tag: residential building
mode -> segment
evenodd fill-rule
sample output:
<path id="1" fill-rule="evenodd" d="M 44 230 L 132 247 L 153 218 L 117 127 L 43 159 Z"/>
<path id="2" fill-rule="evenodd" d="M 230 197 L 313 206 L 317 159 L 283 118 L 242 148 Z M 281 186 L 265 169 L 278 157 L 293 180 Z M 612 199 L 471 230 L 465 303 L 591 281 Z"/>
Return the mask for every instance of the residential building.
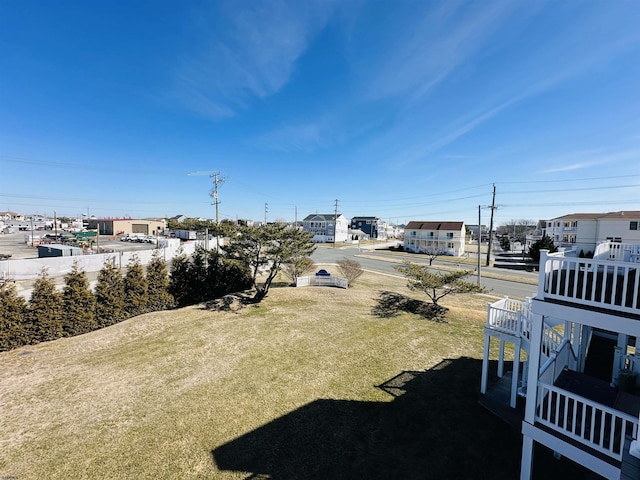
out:
<path id="1" fill-rule="evenodd" d="M 620 211 L 605 213 L 576 213 L 552 219 L 547 221 L 546 233 L 553 241 L 555 246 L 559 248 L 572 248 L 579 252 L 581 251 L 585 254 L 594 253 L 597 244 L 609 240 L 624 243 L 640 243 L 640 211 Z"/>
<path id="2" fill-rule="evenodd" d="M 574 249 L 550 254 L 545 250 L 541 251 L 538 286 L 535 295 L 523 302 L 505 298 L 488 306 L 481 388 L 483 405 L 519 427 L 523 435 L 520 480 L 530 480 L 535 466 L 533 451 L 535 443 L 544 445 L 561 457 L 565 457 L 608 479 L 636 479 L 640 470 L 640 449 L 637 444 L 640 403 L 640 243 L 635 244 L 606 241 L 596 247 L 593 259 L 578 257 Z M 496 338 L 499 342 L 497 373 L 500 380 L 492 388 L 488 387 L 490 344 Z M 513 371 L 504 373 L 506 344 L 513 344 Z"/>
<path id="3" fill-rule="evenodd" d="M 386 224 L 379 217 L 365 216 L 358 216 L 351 219 L 350 227 L 352 231 L 360 230 L 366 234 L 370 240 L 386 240 L 387 236 L 386 231 Z"/>
<path id="4" fill-rule="evenodd" d="M 182 223 L 188 219 L 189 218 L 185 215 L 181 214 L 170 218 L 173 220 L 174 220 L 179 223 Z"/>
<path id="5" fill-rule="evenodd" d="M 546 234 L 547 224 L 548 222 L 545 220 L 539 220 L 536 225 L 536 229 L 531 232 L 526 234 L 524 248 L 525 252 L 528 252 L 531 246 L 535 243 L 543 238 Z"/>
<path id="6" fill-rule="evenodd" d="M 309 214 L 303 221 L 303 230 L 315 234 L 310 241 L 321 243 L 339 243 L 348 241 L 348 222 L 345 216 L 341 214 Z"/>
<path id="7" fill-rule="evenodd" d="M 479 225 L 466 225 L 466 229 L 470 232 L 470 236 L 469 240 L 477 243 L 478 236 L 478 232 L 480 229 L 481 242 L 488 242 L 488 227 L 485 225 L 477 226 Z"/>
<path id="8" fill-rule="evenodd" d="M 117 235 L 137 233 L 147 235 L 157 235 L 165 230 L 166 225 L 164 220 L 149 220 L 124 218 L 103 218 L 105 219 L 90 218 L 86 229 L 91 230 L 99 229 L 100 235 Z"/>
<path id="9" fill-rule="evenodd" d="M 404 241 L 403 246 L 405 250 L 420 253 L 438 253 L 455 256 L 462 256 L 465 251 L 465 226 L 464 222 L 450 221 L 444 222 L 422 221 L 410 221 L 406 226 L 404 230 Z"/>
<path id="10" fill-rule="evenodd" d="M 4 220 L 6 224 L 7 223 L 11 221 L 24 221 L 26 217 L 22 214 L 10 211 L 1 211 L 0 214 L 0 220 Z"/>

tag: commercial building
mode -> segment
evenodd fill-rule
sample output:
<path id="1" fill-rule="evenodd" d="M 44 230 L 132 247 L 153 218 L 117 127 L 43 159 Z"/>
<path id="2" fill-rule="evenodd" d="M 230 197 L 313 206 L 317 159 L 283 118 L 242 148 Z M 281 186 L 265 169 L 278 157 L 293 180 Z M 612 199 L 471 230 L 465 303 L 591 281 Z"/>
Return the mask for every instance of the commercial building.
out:
<path id="1" fill-rule="evenodd" d="M 133 234 L 156 235 L 164 231 L 166 227 L 164 220 L 126 219 L 115 218 L 97 219 L 89 218 L 87 229 L 92 230 L 99 229 L 99 234 L 113 236 L 127 234 Z"/>

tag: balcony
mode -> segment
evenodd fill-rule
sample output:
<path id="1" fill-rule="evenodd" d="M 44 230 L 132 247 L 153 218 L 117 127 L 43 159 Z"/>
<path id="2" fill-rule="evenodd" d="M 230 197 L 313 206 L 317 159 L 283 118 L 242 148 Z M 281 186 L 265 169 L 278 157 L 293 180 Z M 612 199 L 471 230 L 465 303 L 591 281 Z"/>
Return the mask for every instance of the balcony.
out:
<path id="1" fill-rule="evenodd" d="M 577 258 L 575 251 L 567 251 L 550 254 L 541 252 L 539 281 L 537 299 L 576 304 L 588 307 L 607 310 L 620 315 L 640 315 L 640 246 L 606 242 L 599 245 L 593 259 Z"/>

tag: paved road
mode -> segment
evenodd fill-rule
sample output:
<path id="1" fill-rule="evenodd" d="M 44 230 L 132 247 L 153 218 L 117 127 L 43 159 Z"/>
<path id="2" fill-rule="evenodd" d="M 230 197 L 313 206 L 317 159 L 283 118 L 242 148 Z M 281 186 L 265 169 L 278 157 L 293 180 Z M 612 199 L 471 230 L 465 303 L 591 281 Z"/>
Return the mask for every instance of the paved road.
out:
<path id="1" fill-rule="evenodd" d="M 402 255 L 379 252 L 351 247 L 332 248 L 318 247 L 311 257 L 317 264 L 334 264 L 343 257 L 358 261 L 363 269 L 400 276 L 394 267 L 401 264 L 406 259 L 415 262 L 428 264 L 428 259 L 424 256 L 410 254 Z M 488 278 L 481 275 L 481 285 L 491 294 L 502 297 L 506 295 L 515 298 L 524 298 L 533 295 L 537 289 L 537 286 L 529 283 L 523 283 L 509 279 Z M 504 268 L 493 268 L 485 267 L 483 258 L 481 272 L 491 272 L 491 274 L 526 279 L 530 281 L 537 281 L 537 274 L 530 272 L 515 270 L 508 270 Z M 474 282 L 478 279 L 474 269 L 474 265 L 462 263 L 456 264 L 449 261 L 440 261 L 436 259 L 433 263 L 433 269 L 437 270 L 439 266 L 444 266 L 465 268 L 471 272 L 468 280 Z"/>

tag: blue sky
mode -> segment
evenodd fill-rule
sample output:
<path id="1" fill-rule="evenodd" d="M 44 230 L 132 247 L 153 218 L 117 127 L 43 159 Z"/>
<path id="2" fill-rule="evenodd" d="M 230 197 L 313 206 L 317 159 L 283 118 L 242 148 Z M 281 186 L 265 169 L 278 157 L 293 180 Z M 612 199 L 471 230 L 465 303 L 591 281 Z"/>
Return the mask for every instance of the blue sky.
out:
<path id="1" fill-rule="evenodd" d="M 219 172 L 226 182 L 219 187 L 220 218 L 265 219 L 271 221 L 301 219 L 310 213 L 331 213 L 338 199 L 338 210 L 346 216 L 369 215 L 400 223 L 416 220 L 460 220 L 476 224 L 478 207 L 491 204 L 492 185 L 496 184 L 496 221 L 549 218 L 575 212 L 599 212 L 640 209 L 640 1 L 625 1 L 340 1 L 64 1 L 0 0 L 0 210 L 47 214 L 145 217 L 183 215 L 214 218 L 211 172 Z M 489 210 L 483 209 L 483 223 L 488 223 Z"/>

